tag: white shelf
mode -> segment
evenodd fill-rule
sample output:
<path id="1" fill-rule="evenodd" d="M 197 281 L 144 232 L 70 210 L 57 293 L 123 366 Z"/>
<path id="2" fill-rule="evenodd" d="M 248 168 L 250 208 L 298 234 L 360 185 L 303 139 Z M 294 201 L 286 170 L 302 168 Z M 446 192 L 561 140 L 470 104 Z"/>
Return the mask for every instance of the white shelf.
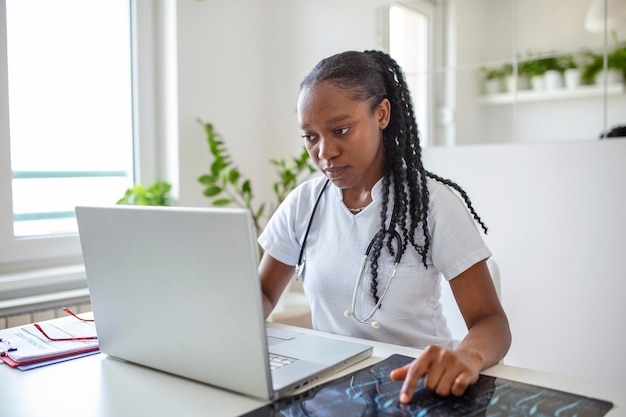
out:
<path id="1" fill-rule="evenodd" d="M 582 86 L 573 89 L 562 88 L 549 91 L 544 91 L 522 90 L 515 93 L 501 93 L 481 96 L 478 101 L 483 104 L 495 105 L 530 102 L 535 102 L 559 100 L 565 100 L 581 98 L 599 97 L 603 96 L 605 91 L 604 86 L 598 85 Z M 625 94 L 625 88 L 623 83 L 608 85 L 606 89 L 607 95 L 616 95 Z"/>

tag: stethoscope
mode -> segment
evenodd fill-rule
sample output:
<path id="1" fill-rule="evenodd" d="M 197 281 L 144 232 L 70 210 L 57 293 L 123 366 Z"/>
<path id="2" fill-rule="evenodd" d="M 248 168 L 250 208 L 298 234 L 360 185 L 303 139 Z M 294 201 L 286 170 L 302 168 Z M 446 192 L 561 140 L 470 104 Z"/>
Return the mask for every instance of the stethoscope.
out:
<path id="1" fill-rule="evenodd" d="M 350 309 L 344 312 L 344 316 L 352 319 L 361 324 L 368 324 L 377 329 L 381 326 L 380 322 L 371 319 L 380 307 L 385 296 L 396 273 L 397 267 L 402 257 L 401 248 L 402 241 L 399 234 L 395 229 L 390 231 L 388 227 L 386 230 L 379 230 L 373 237 L 368 245 L 360 266 L 353 293 L 351 305 Z M 356 302 L 359 289 L 371 250 L 374 244 L 381 234 L 385 234 L 390 232 L 396 242 L 397 248 L 395 255 L 393 267 L 386 285 L 376 304 L 368 315 L 364 317 L 357 316 L 356 311 Z M 296 275 L 296 279 L 303 280 L 306 260 L 304 258 L 304 252 L 308 236 L 314 217 L 316 211 L 322 196 L 330 181 L 327 179 L 315 201 L 304 236 L 299 255 L 298 262 L 295 267 Z"/>

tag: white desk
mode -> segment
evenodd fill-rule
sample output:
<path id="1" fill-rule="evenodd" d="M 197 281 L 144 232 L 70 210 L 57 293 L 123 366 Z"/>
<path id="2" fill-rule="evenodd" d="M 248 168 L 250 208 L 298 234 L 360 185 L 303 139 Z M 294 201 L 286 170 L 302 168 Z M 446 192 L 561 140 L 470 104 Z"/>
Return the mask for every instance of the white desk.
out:
<path id="1" fill-rule="evenodd" d="M 87 357 L 23 372 L 3 364 L 0 365 L 0 416 L 15 417 L 61 416 L 65 417 L 154 416 L 186 416 L 239 416 L 264 405 L 262 401 L 225 391 L 203 384 L 106 357 L 103 353 Z M 497 365 L 484 372 L 484 374 L 547 387 L 614 402 L 614 408 L 606 415 L 611 417 L 626 416 L 626 387 L 579 381 L 564 377 L 502 365 Z M 361 340 L 374 346 L 374 354 L 371 358 L 334 376 L 344 375 L 385 358 L 394 353 L 415 357 L 420 354 L 420 350 Z M 339 336 L 333 337 L 349 340 L 358 340 Z M 314 332 L 306 329 L 296 329 L 303 332 Z M 279 328 L 288 326 L 273 324 Z"/>

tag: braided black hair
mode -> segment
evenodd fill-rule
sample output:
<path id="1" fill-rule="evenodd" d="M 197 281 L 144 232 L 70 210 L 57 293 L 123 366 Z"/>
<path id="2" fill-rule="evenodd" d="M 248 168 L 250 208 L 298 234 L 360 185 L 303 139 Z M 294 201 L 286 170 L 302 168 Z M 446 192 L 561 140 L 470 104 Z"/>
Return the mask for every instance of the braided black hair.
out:
<path id="1" fill-rule="evenodd" d="M 323 81 L 327 81 L 348 92 L 353 100 L 370 101 L 372 113 L 383 99 L 387 98 L 391 104 L 391 117 L 388 125 L 383 131 L 384 163 L 384 175 L 382 183 L 382 204 L 380 216 L 380 230 L 398 230 L 401 236 L 402 245 L 394 250 L 392 243 L 392 233 L 377 233 L 370 255 L 372 283 L 371 292 L 376 304 L 379 300 L 378 291 L 378 262 L 382 248 L 386 246 L 391 254 L 396 250 L 403 254 L 410 244 L 421 256 L 423 264 L 427 267 L 427 256 L 431 242 L 428 220 L 429 193 L 427 187 L 427 176 L 452 188 L 460 194 L 474 218 L 481 226 L 486 234 L 487 228 L 475 211 L 465 191 L 456 183 L 426 171 L 422 163 L 419 134 L 410 93 L 402 69 L 392 57 L 382 51 L 347 51 L 322 60 L 305 78 L 301 84 L 301 88 L 308 87 Z M 394 200 L 388 229 L 387 228 L 390 187 L 393 187 Z M 422 233 L 415 233 L 418 228 Z"/>

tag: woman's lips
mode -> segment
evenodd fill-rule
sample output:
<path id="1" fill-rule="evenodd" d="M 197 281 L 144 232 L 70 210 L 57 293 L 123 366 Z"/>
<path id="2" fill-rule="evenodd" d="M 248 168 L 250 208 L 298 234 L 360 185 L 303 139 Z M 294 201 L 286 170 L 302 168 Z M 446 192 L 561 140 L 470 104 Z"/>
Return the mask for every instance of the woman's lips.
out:
<path id="1" fill-rule="evenodd" d="M 347 169 L 347 167 L 328 167 L 330 168 L 325 168 L 324 171 L 327 177 L 332 180 L 339 178 L 344 174 Z"/>

